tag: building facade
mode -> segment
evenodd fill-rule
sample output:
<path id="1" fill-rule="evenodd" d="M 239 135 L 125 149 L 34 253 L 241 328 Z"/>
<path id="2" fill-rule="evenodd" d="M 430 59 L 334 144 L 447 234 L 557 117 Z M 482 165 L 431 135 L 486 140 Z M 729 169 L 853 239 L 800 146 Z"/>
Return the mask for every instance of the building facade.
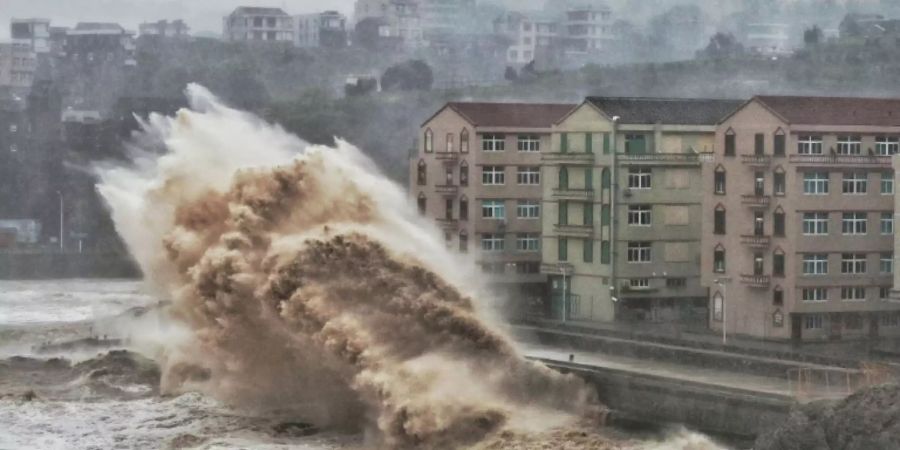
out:
<path id="1" fill-rule="evenodd" d="M 327 11 L 320 13 L 294 16 L 295 33 L 294 31 L 295 46 L 303 48 L 314 48 L 318 47 L 335 48 L 345 47 L 347 43 L 347 20 L 345 16 L 336 11 Z"/>
<path id="2" fill-rule="evenodd" d="M 50 51 L 50 20 L 44 19 L 31 18 L 29 19 L 12 19 L 10 26 L 11 35 L 13 43 L 18 45 L 25 46 L 31 51 L 37 53 L 46 53 Z"/>
<path id="3" fill-rule="evenodd" d="M 550 277 L 550 309 L 554 317 L 578 320 L 611 321 L 615 320 L 705 322 L 706 291 L 700 284 L 699 264 L 701 227 L 700 157 L 713 151 L 716 122 L 741 103 L 735 101 L 711 100 L 594 97 L 587 100 L 553 127 L 553 148 L 544 153 L 543 236 L 544 247 L 542 271 Z"/>
<path id="4" fill-rule="evenodd" d="M 185 22 L 179 19 L 171 21 L 166 20 L 162 20 L 154 22 L 146 22 L 139 25 L 139 37 L 182 38 L 190 37 L 190 28 Z"/>
<path id="5" fill-rule="evenodd" d="M 25 93 L 29 90 L 33 82 L 37 68 L 37 54 L 24 44 L 12 43 L 0 43 L 0 88 L 6 88 L 11 92 L 20 94 Z"/>
<path id="6" fill-rule="evenodd" d="M 900 303 L 890 300 L 894 276 L 894 217 L 895 177 L 890 159 L 900 147 L 900 100 L 849 98 L 779 97 L 756 96 L 721 122 L 716 132 L 716 150 L 703 167 L 703 196 L 702 281 L 710 290 L 710 322 L 713 329 L 761 338 L 807 340 L 898 334 Z"/>
<path id="7" fill-rule="evenodd" d="M 591 56 L 595 56 L 609 48 L 614 39 L 612 13 L 611 9 L 606 6 L 585 5 L 580 7 L 571 7 L 566 11 L 563 25 L 565 36 L 565 47 L 566 55 L 571 59 L 581 61 L 589 60 Z"/>
<path id="8" fill-rule="evenodd" d="M 499 35 L 504 36 L 509 42 L 506 59 L 507 64 L 513 66 L 524 66 L 534 61 L 545 65 L 554 60 L 555 52 L 561 53 L 561 40 L 559 36 L 559 22 L 550 18 L 516 12 L 508 12 L 494 20 L 494 32 Z"/>
<path id="9" fill-rule="evenodd" d="M 410 163 L 410 193 L 421 214 L 435 220 L 449 248 L 464 253 L 471 253 L 492 281 L 514 295 L 520 306 L 539 303 L 545 292 L 546 281 L 540 272 L 541 257 L 542 197 L 541 152 L 551 147 L 551 125 L 575 105 L 558 104 L 450 103 L 423 124 L 417 150 Z"/>
<path id="10" fill-rule="evenodd" d="M 280 8 L 248 7 L 238 7 L 229 15 L 223 18 L 223 34 L 224 40 L 229 41 L 276 42 L 294 43 L 294 29 L 293 18 Z"/>

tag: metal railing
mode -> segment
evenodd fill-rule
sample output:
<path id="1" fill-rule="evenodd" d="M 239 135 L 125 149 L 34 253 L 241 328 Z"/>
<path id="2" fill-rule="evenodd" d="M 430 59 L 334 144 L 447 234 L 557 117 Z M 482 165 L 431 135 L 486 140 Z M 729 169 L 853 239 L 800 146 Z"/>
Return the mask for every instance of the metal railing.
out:
<path id="1" fill-rule="evenodd" d="M 802 155 L 796 154 L 789 157 L 789 162 L 795 164 L 834 165 L 866 165 L 891 166 L 891 156 L 873 155 L 839 155 L 835 154 L 807 155 Z"/>

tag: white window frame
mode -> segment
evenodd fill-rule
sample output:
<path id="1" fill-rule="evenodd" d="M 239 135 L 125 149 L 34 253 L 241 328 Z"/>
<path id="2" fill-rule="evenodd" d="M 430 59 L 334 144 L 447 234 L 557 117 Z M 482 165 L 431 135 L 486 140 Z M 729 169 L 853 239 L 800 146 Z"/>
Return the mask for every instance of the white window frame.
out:
<path id="1" fill-rule="evenodd" d="M 866 299 L 867 290 L 865 286 L 845 286 L 841 288 L 841 300 L 845 302 L 864 302 L 868 299 Z"/>
<path id="2" fill-rule="evenodd" d="M 518 233 L 516 239 L 516 250 L 520 252 L 540 252 L 540 235 L 532 233 Z"/>
<path id="3" fill-rule="evenodd" d="M 900 152 L 900 138 L 893 136 L 877 136 L 875 139 L 876 143 L 875 146 L 877 155 L 882 156 L 892 156 Z"/>
<path id="4" fill-rule="evenodd" d="M 505 151 L 505 135 L 497 133 L 489 133 L 481 135 L 482 143 L 482 151 L 487 152 L 500 152 Z"/>
<path id="5" fill-rule="evenodd" d="M 482 200 L 482 219 L 499 220 L 505 220 L 506 217 L 505 212 L 505 200 Z"/>
<path id="6" fill-rule="evenodd" d="M 536 135 L 517 135 L 517 150 L 520 152 L 540 152 L 540 136 Z"/>
<path id="7" fill-rule="evenodd" d="M 862 155 L 862 146 L 861 137 L 857 135 L 842 135 L 837 137 L 837 141 L 836 150 L 838 155 Z"/>
<path id="8" fill-rule="evenodd" d="M 880 231 L 882 235 L 894 235 L 894 214 L 889 212 L 882 212 L 880 219 Z"/>
<path id="9" fill-rule="evenodd" d="M 536 186 L 541 184 L 541 170 L 539 166 L 517 166 L 517 179 L 518 185 L 523 185 Z"/>
<path id="10" fill-rule="evenodd" d="M 880 191 L 882 195 L 893 195 L 895 190 L 894 187 L 894 173 L 890 172 L 882 172 L 881 175 Z"/>
<path id="11" fill-rule="evenodd" d="M 801 289 L 801 298 L 803 302 L 828 302 L 828 289 L 824 287 L 809 287 Z"/>
<path id="12" fill-rule="evenodd" d="M 804 194 L 807 195 L 828 195 L 829 193 L 830 176 L 829 172 L 805 172 L 803 180 Z"/>
<path id="13" fill-rule="evenodd" d="M 809 135 L 801 135 L 798 139 L 798 154 L 805 155 L 819 155 L 823 153 L 823 142 L 821 136 Z"/>
<path id="14" fill-rule="evenodd" d="M 802 273 L 806 276 L 828 275 L 828 254 L 802 254 Z"/>
<path id="15" fill-rule="evenodd" d="M 843 213 L 842 222 L 842 235 L 863 235 L 867 234 L 867 224 L 868 214 L 865 212 L 852 212 L 848 213 Z"/>
<path id="16" fill-rule="evenodd" d="M 867 258 L 865 253 L 843 253 L 841 261 L 841 274 L 865 274 L 867 271 Z"/>
<path id="17" fill-rule="evenodd" d="M 650 278 L 633 278 L 629 280 L 629 285 L 631 289 L 650 289 Z"/>
<path id="18" fill-rule="evenodd" d="M 808 314 L 804 315 L 804 319 L 803 328 L 807 330 L 816 329 L 824 329 L 824 314 Z"/>
<path id="19" fill-rule="evenodd" d="M 627 218 L 628 218 L 628 226 L 644 227 L 648 227 L 652 226 L 652 205 L 629 205 Z"/>
<path id="20" fill-rule="evenodd" d="M 487 252 L 500 252 L 504 251 L 505 247 L 505 237 L 503 234 L 495 233 L 488 233 L 482 234 L 481 243 L 482 251 Z"/>
<path id="21" fill-rule="evenodd" d="M 505 166 L 482 166 L 482 184 L 486 186 L 500 186 L 505 184 Z"/>
<path id="22" fill-rule="evenodd" d="M 652 263 L 652 242 L 628 242 L 627 247 L 627 259 L 628 263 L 637 264 L 643 264 Z"/>
<path id="23" fill-rule="evenodd" d="M 628 188 L 635 190 L 648 190 L 652 188 L 652 169 L 648 167 L 641 167 L 639 168 L 630 168 L 628 175 Z"/>
<path id="24" fill-rule="evenodd" d="M 519 200 L 517 204 L 517 218 L 522 219 L 531 220 L 540 219 L 540 210 L 541 208 L 540 201 L 536 200 Z"/>
<path id="25" fill-rule="evenodd" d="M 843 174 L 842 185 L 842 193 L 845 195 L 866 195 L 868 191 L 868 174 L 865 172 L 846 172 Z"/>
<path id="26" fill-rule="evenodd" d="M 893 274 L 893 270 L 894 266 L 893 261 L 893 253 L 882 253 L 880 256 L 879 265 L 879 269 L 881 274 Z"/>
<path id="27" fill-rule="evenodd" d="M 802 225 L 803 234 L 807 236 L 817 236 L 828 235 L 830 220 L 830 216 L 828 212 L 808 212 L 803 214 Z"/>

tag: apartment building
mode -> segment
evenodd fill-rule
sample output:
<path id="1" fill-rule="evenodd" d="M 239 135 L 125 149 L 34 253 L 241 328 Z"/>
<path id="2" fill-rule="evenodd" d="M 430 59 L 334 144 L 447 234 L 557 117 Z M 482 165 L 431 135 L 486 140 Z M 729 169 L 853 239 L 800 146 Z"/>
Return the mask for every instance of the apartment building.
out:
<path id="1" fill-rule="evenodd" d="M 113 63 L 132 67 L 136 65 L 135 53 L 136 49 L 133 32 L 125 30 L 120 24 L 112 23 L 79 22 L 74 28 L 66 30 L 64 45 L 64 60 L 69 63 L 80 63 L 91 66 L 99 66 Z"/>
<path id="2" fill-rule="evenodd" d="M 473 254 L 485 273 L 524 302 L 536 302 L 545 296 L 546 279 L 540 272 L 541 259 L 542 191 L 541 153 L 551 147 L 551 126 L 576 105 L 558 104 L 473 103 L 448 103 L 422 125 L 417 151 L 410 163 L 410 192 L 421 214 L 435 220 L 449 248 L 460 252 Z"/>
<path id="3" fill-rule="evenodd" d="M 170 21 L 166 20 L 161 20 L 153 22 L 144 22 L 139 25 L 139 37 L 145 37 L 172 38 L 185 38 L 190 37 L 190 27 L 184 21 L 179 19 Z"/>
<path id="4" fill-rule="evenodd" d="M 0 88 L 6 88 L 13 92 L 25 95 L 32 85 L 37 67 L 37 54 L 31 50 L 29 46 L 15 43 L 0 43 Z"/>
<path id="5" fill-rule="evenodd" d="M 560 44 L 558 25 L 557 21 L 537 13 L 529 14 L 517 12 L 508 12 L 494 20 L 494 33 L 506 37 L 510 44 L 507 52 L 506 63 L 513 66 L 523 66 L 539 59 L 549 59 L 549 51 Z"/>
<path id="6" fill-rule="evenodd" d="M 543 271 L 550 279 L 550 309 L 554 317 L 578 320 L 611 321 L 615 320 L 705 322 L 707 295 L 700 283 L 699 263 L 702 220 L 701 212 L 700 156 L 713 152 L 716 123 L 742 103 L 728 100 L 716 100 L 591 97 L 553 126 L 552 148 L 543 154 Z"/>
<path id="7" fill-rule="evenodd" d="M 326 11 L 319 13 L 294 16 L 294 45 L 303 48 L 315 48 L 319 47 L 330 48 L 344 48 L 347 44 L 347 18 L 342 14 L 336 11 Z"/>
<path id="8" fill-rule="evenodd" d="M 900 149 L 900 99 L 886 99 L 757 96 L 722 121 L 716 132 L 716 151 L 703 166 L 702 283 L 710 289 L 710 322 L 714 329 L 762 338 L 808 340 L 898 334 L 900 329 L 900 302 L 892 300 L 891 291 L 895 275 L 894 240 L 895 177 L 890 157 Z"/>
<path id="9" fill-rule="evenodd" d="M 280 8 L 252 7 L 238 7 L 229 15 L 223 18 L 223 36 L 225 41 L 242 41 L 285 42 L 292 43 L 294 39 L 294 31 L 293 18 Z"/>
<path id="10" fill-rule="evenodd" d="M 50 51 L 50 19 L 28 18 L 30 19 L 12 19 L 10 25 L 10 33 L 13 43 L 19 45 L 27 47 L 31 51 L 37 53 L 46 53 Z"/>
<path id="11" fill-rule="evenodd" d="M 566 11 L 563 25 L 565 32 L 565 47 L 567 56 L 583 61 L 585 57 L 596 54 L 608 48 L 614 39 L 612 31 L 612 10 L 606 5 L 585 5 L 583 6 L 570 8 Z"/>

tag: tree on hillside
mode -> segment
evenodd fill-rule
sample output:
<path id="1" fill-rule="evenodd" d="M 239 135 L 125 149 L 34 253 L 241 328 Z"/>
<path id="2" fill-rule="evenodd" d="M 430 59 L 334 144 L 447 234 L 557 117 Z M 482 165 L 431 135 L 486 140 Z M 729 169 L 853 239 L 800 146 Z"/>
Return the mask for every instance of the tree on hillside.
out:
<path id="1" fill-rule="evenodd" d="M 706 48 L 698 53 L 701 58 L 714 59 L 724 59 L 737 57 L 743 54 L 744 48 L 738 41 L 733 34 L 729 33 L 718 32 L 711 37 L 709 43 Z"/>
<path id="2" fill-rule="evenodd" d="M 386 91 L 395 90 L 430 90 L 433 83 L 433 74 L 432 70 L 428 64 L 421 60 L 410 60 L 390 67 L 385 71 L 381 79 L 381 83 L 382 89 Z"/>
<path id="3" fill-rule="evenodd" d="M 804 31 L 804 42 L 806 46 L 813 46 L 817 45 L 822 42 L 823 34 L 822 29 L 817 26 L 819 25 L 814 25 L 813 27 Z"/>

